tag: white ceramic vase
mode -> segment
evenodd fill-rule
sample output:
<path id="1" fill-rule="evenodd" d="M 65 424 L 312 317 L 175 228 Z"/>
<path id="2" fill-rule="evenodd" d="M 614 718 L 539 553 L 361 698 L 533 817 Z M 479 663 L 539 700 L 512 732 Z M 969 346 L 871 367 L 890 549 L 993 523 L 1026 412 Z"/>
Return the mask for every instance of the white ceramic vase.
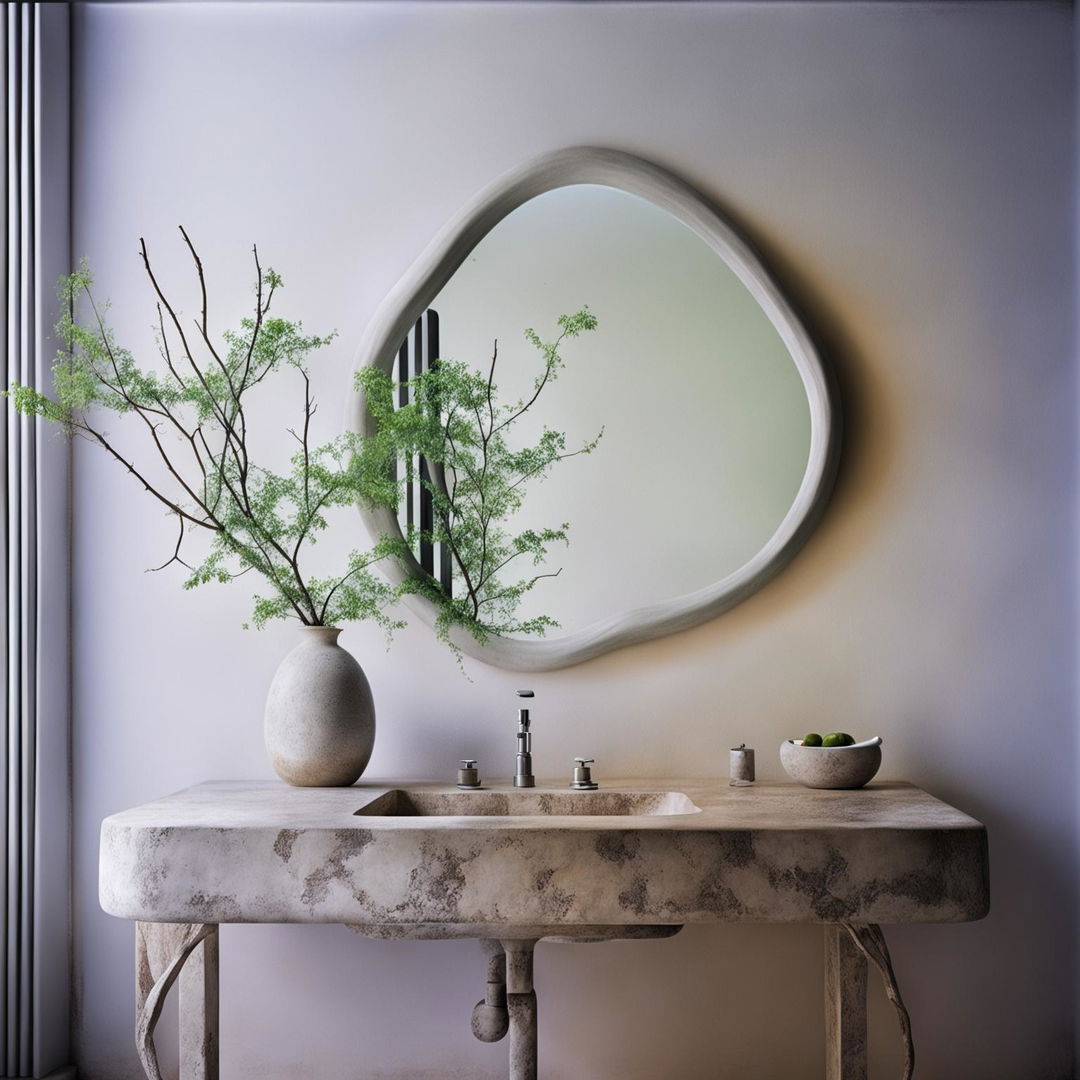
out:
<path id="1" fill-rule="evenodd" d="M 281 778 L 292 785 L 322 787 L 350 786 L 360 777 L 369 762 L 375 740 L 375 710 L 369 683 L 360 665 L 353 656 L 337 644 L 340 628 L 304 625 L 300 643 L 284 658 L 271 683 L 266 705 L 264 729 L 266 746 L 274 768 Z"/>

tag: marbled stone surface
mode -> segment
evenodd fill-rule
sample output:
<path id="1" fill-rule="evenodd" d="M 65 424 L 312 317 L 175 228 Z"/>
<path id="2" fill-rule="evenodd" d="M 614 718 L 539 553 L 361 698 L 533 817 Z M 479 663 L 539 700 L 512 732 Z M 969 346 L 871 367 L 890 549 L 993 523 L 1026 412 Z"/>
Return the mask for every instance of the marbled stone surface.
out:
<path id="1" fill-rule="evenodd" d="M 275 782 L 212 782 L 106 818 L 101 835 L 100 898 L 105 912 L 127 919 L 208 923 L 237 922 L 438 923 L 480 927 L 663 924 L 715 921 L 902 923 L 963 921 L 980 918 L 988 911 L 986 830 L 977 821 L 908 784 L 878 782 L 858 791 L 825 791 L 778 782 L 733 789 L 713 781 L 635 780 L 605 782 L 601 793 L 660 794 L 650 805 L 683 806 L 673 795 L 684 795 L 697 812 L 594 815 L 537 813 L 474 817 L 359 813 L 391 791 L 404 790 L 431 807 L 462 795 L 452 785 L 370 781 L 344 789 L 294 788 Z M 531 795 L 568 794 L 564 785 L 541 781 Z M 506 785 L 486 785 L 510 799 L 523 794 Z"/>

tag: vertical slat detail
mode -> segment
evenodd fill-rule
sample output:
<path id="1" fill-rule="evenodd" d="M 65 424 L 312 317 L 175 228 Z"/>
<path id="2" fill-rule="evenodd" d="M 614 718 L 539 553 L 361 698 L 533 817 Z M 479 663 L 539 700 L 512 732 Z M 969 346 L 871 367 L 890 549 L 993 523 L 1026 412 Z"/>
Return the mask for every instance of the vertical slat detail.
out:
<path id="1" fill-rule="evenodd" d="M 409 343 L 407 338 L 400 346 L 398 355 L 396 376 L 398 384 L 398 408 L 402 408 L 409 404 Z M 404 536 L 408 536 L 414 521 L 413 496 L 412 484 L 407 482 L 405 486 L 405 504 L 403 515 L 399 512 L 399 523 Z M 409 461 L 400 463 L 407 478 L 409 470 Z"/>
<path id="2" fill-rule="evenodd" d="M 438 312 L 429 308 L 426 313 L 427 322 L 428 364 L 429 369 L 438 368 L 440 355 L 440 324 Z M 437 557 L 438 577 L 447 596 L 453 596 L 453 570 L 451 552 L 448 544 L 441 543 L 437 545 Z"/>
<path id="3" fill-rule="evenodd" d="M 34 775 L 37 753 L 36 646 L 39 597 L 36 564 L 37 541 L 36 420 L 20 418 L 22 467 L 20 475 L 21 495 L 20 576 L 23 590 L 20 631 L 20 742 L 23 749 L 19 766 L 20 814 L 20 865 L 19 1065 L 22 1075 L 32 1075 L 34 1068 L 32 1058 L 34 949 L 33 945 L 35 804 Z M 34 112 L 37 86 L 36 47 L 39 5 L 23 5 L 22 65 L 24 73 L 20 124 L 22 145 L 20 274 L 21 282 L 20 342 L 23 378 L 28 383 L 38 383 L 35 338 L 35 226 L 36 156 Z"/>
<path id="4" fill-rule="evenodd" d="M 419 548 L 419 562 L 425 573 L 434 576 L 434 549 L 430 539 L 433 527 L 433 507 L 430 489 L 431 477 L 429 464 L 425 458 L 421 456 L 418 463 L 419 467 L 418 474 L 419 525 L 421 533 Z M 429 370 L 430 360 L 427 349 L 426 317 L 422 315 L 416 322 L 414 330 L 414 374 L 418 376 Z"/>
<path id="5" fill-rule="evenodd" d="M 431 475 L 429 464 L 421 455 L 409 463 L 401 463 L 403 467 L 412 469 L 413 480 L 405 485 L 405 506 L 399 509 L 398 518 L 403 534 L 407 536 L 411 528 L 416 528 L 421 535 L 414 544 L 414 553 L 422 570 L 441 581 L 448 595 L 452 595 L 453 575 L 450 551 L 441 544 L 434 544 L 428 539 L 434 527 L 433 499 L 430 491 Z M 398 408 L 406 406 L 410 400 L 408 380 L 437 367 L 439 354 L 439 318 L 436 311 L 428 309 L 417 320 L 410 334 L 401 344 L 395 368 L 398 385 Z"/>
<path id="6" fill-rule="evenodd" d="M 4 114 L 6 125 L 6 136 L 3 142 L 4 155 L 3 184 L 4 257 L 0 264 L 4 284 L 0 293 L 4 314 L 4 331 L 2 342 L 4 353 L 3 375 L 6 383 L 14 376 L 12 366 L 16 355 L 12 340 L 12 279 L 10 256 L 14 233 L 12 207 L 14 192 L 12 182 L 15 129 L 13 122 L 15 67 L 12 61 L 13 29 L 17 15 L 10 3 L 5 3 L 3 13 Z M 9 662 L 12 635 L 10 617 L 8 571 L 10 553 L 9 526 L 11 512 L 10 481 L 11 444 L 16 424 L 9 417 L 8 410 L 0 410 L 0 425 L 3 435 L 4 462 L 2 492 L 2 523 L 0 527 L 0 559 L 5 579 L 5 596 L 0 615 L 2 622 L 4 729 L 0 744 L 0 796 L 5 812 L 10 812 L 9 793 L 10 749 L 8 743 L 11 721 Z M 10 970 L 9 931 L 10 907 L 8 900 L 10 873 L 10 857 L 8 831 L 6 826 L 3 831 L 4 864 L 0 871 L 0 1028 L 0 1065 L 6 1070 L 10 1067 L 9 1008 L 8 974 Z"/>
<path id="7" fill-rule="evenodd" d="M 21 591 L 19 577 L 20 551 L 20 452 L 22 421 L 13 417 L 8 428 L 6 472 L 7 503 L 5 552 L 7 645 L 6 654 L 6 747 L 5 789 L 7 817 L 5 832 L 5 916 L 6 966 L 4 974 L 5 992 L 5 1066 L 8 1076 L 19 1075 L 19 970 L 20 966 L 19 883 L 21 872 L 18 833 L 19 826 L 20 710 L 19 660 Z M 7 110 L 8 157 L 7 166 L 8 199 L 7 292 L 7 374 L 9 379 L 21 377 L 21 304 L 19 270 L 22 241 L 21 138 L 20 126 L 23 82 L 22 59 L 22 9 L 19 4 L 5 4 L 8 28 L 7 51 L 9 76 Z"/>
<path id="8" fill-rule="evenodd" d="M 38 421 L 14 414 L 7 402 L 0 402 L 0 441 L 4 455 L 0 501 L 0 563 L 3 567 L 4 595 L 0 610 L 0 652 L 3 656 L 4 731 L 0 743 L 0 795 L 6 816 L 3 832 L 4 861 L 0 876 L 0 1068 L 6 1076 L 43 1075 L 65 1062 L 68 1037 L 64 991 L 55 989 L 58 976 L 66 982 L 70 959 L 56 941 L 68 941 L 67 886 L 69 872 L 66 843 L 67 769 L 67 717 L 66 688 L 67 568 L 53 557 L 67 531 L 67 457 L 42 450 Z M 4 2 L 0 51 L 6 136 L 3 143 L 3 259 L 0 263 L 0 303 L 3 307 L 3 384 L 43 385 L 50 371 L 45 340 L 54 315 L 48 294 L 38 281 L 44 270 L 54 278 L 68 268 L 67 87 L 69 57 L 67 10 L 58 5 Z M 64 827 L 44 835 L 39 809 L 47 792 L 53 824 L 58 815 Z M 42 761 L 42 700 L 48 698 L 50 760 Z M 51 656 L 51 690 L 43 694 L 42 655 Z M 38 884 L 43 865 L 39 845 L 48 846 L 46 888 Z M 44 615 L 42 596 L 63 598 Z M 48 975 L 39 971 L 42 953 L 50 953 Z M 48 648 L 57 641 L 64 645 L 61 656 L 52 656 Z M 45 145 L 54 149 L 47 169 L 42 166 Z M 42 237 L 42 222 L 50 223 L 48 243 Z M 43 542 L 50 550 L 42 570 Z M 42 461 L 57 464 L 51 474 Z"/>

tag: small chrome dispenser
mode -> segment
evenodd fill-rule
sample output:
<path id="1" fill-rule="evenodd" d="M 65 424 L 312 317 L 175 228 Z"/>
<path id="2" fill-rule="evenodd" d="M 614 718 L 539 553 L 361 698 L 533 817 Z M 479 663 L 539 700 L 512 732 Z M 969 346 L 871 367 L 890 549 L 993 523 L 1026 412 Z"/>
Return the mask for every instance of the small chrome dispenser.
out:
<path id="1" fill-rule="evenodd" d="M 595 759 L 587 759 L 580 757 L 576 757 L 572 780 L 570 786 L 573 790 L 594 790 L 598 789 L 598 783 L 592 780 L 590 765 L 594 763 Z"/>
<path id="2" fill-rule="evenodd" d="M 458 769 L 456 786 L 461 789 L 472 790 L 479 789 L 481 785 L 476 759 L 462 759 L 460 763 L 461 767 Z"/>
<path id="3" fill-rule="evenodd" d="M 514 780 L 514 786 L 518 788 L 531 788 L 535 786 L 535 779 L 532 771 L 531 742 L 529 708 L 519 708 L 516 764 Z M 522 698 L 534 698 L 534 692 L 530 690 L 519 690 L 516 695 Z"/>

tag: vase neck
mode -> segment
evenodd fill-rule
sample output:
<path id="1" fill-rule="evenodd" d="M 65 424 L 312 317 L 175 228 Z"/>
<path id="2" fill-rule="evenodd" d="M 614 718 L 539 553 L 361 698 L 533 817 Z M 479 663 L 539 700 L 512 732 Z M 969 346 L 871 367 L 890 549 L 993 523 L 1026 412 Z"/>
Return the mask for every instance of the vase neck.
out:
<path id="1" fill-rule="evenodd" d="M 309 626 L 305 625 L 300 627 L 302 640 L 309 641 L 313 640 L 322 644 L 335 645 L 342 630 L 338 627 L 322 626 Z"/>

